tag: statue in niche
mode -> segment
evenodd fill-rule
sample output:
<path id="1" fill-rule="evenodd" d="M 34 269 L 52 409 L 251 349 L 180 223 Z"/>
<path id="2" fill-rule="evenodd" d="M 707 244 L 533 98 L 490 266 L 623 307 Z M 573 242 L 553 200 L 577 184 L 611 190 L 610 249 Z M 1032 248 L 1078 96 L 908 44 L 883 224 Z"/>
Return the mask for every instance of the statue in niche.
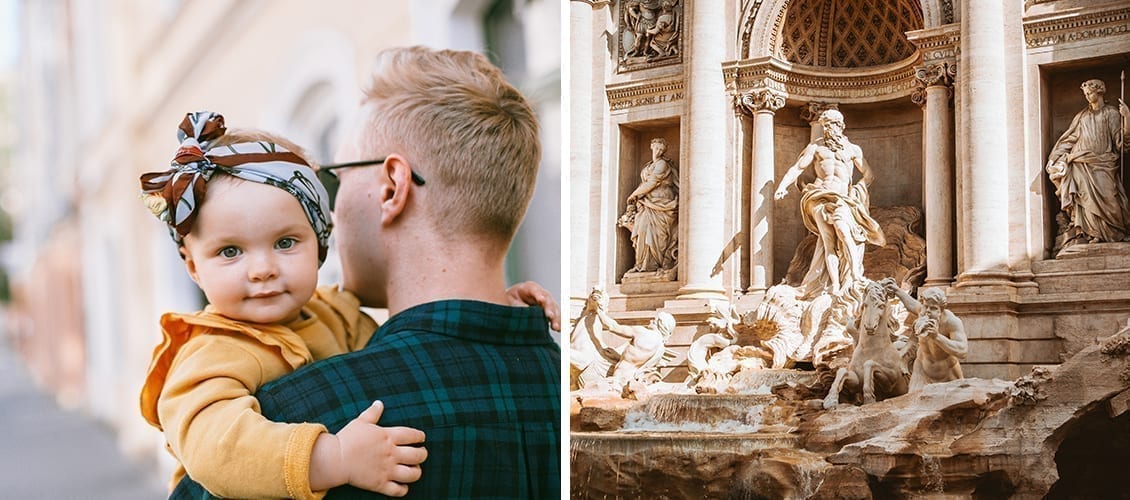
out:
<path id="1" fill-rule="evenodd" d="M 888 292 L 899 299 L 911 315 L 918 316 L 913 325 L 912 345 L 916 343 L 916 349 L 909 387 L 910 393 L 919 390 L 928 384 L 962 379 L 963 375 L 960 363 L 967 355 L 968 343 L 962 321 L 948 309 L 947 297 L 940 288 L 919 289 L 917 301 L 892 280 L 883 282 Z"/>
<path id="2" fill-rule="evenodd" d="M 850 142 L 844 134 L 844 117 L 838 110 L 830 109 L 821 113 L 819 119 L 824 135 L 807 146 L 785 174 L 775 194 L 775 199 L 784 199 L 790 187 L 809 166 L 815 168 L 816 180 L 802 188 L 801 211 L 806 228 L 818 238 L 808 271 L 801 284 L 803 299 L 810 299 L 823 292 L 838 296 L 848 293 L 853 285 L 863 279 L 863 256 L 866 243 L 885 246 L 884 235 L 879 225 L 869 214 L 869 186 L 873 180 L 873 175 L 860 147 Z M 860 183 L 851 184 L 854 168 L 863 173 Z"/>
<path id="3" fill-rule="evenodd" d="M 649 62 L 678 56 L 680 35 L 677 8 L 678 0 L 628 0 L 625 5 L 624 25 L 620 28 L 632 34 L 631 46 L 624 54 L 625 59 L 641 58 L 645 61 Z"/>
<path id="4" fill-rule="evenodd" d="M 678 211 L 678 172 L 675 162 L 666 156 L 667 144 L 663 138 L 656 138 L 651 141 L 652 160 L 641 170 L 641 184 L 627 197 L 627 208 L 617 224 L 629 230 L 635 253 L 635 265 L 627 273 L 652 273 L 670 280 L 674 279 L 677 260 L 678 229 L 677 225 Z"/>
<path id="5" fill-rule="evenodd" d="M 1069 225 L 1062 238 L 1062 246 L 1087 243 L 1127 241 L 1130 237 L 1130 213 L 1120 171 L 1119 158 L 1130 132 L 1130 111 L 1120 99 L 1118 108 L 1104 102 L 1105 85 L 1101 80 L 1091 79 L 1080 85 L 1089 107 L 1076 114 L 1069 127 L 1058 140 L 1049 155 L 1046 170 L 1059 198 L 1062 211 L 1067 214 Z"/>

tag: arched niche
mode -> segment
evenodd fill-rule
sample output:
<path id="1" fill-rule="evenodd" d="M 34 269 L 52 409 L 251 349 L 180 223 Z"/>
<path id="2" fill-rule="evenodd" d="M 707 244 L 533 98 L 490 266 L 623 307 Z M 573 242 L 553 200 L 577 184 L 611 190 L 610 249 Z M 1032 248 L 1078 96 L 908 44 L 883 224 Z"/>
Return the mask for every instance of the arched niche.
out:
<path id="1" fill-rule="evenodd" d="M 779 180 L 814 136 L 810 106 L 835 107 L 845 115 L 847 138 L 860 146 L 877 178 L 871 189 L 871 205 L 876 207 L 911 206 L 923 210 L 923 112 L 910 98 L 915 89 L 915 67 L 923 63 L 921 55 L 905 33 L 954 22 L 951 2 L 903 0 L 880 2 L 868 0 L 769 0 L 745 2 L 742 21 L 738 28 L 740 60 L 722 64 L 727 90 L 736 96 L 763 87 L 785 93 L 786 105 L 774 113 L 774 178 Z M 773 232 L 773 283 L 784 277 L 795 250 L 808 233 L 800 218 L 798 193 L 794 190 L 789 197 L 776 202 L 770 227 Z"/>

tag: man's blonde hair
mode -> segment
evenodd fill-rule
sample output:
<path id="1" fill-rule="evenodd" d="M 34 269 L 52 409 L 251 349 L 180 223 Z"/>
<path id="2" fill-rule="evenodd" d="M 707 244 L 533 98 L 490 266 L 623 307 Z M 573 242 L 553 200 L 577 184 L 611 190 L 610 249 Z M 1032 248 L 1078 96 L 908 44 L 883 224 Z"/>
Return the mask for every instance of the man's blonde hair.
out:
<path id="1" fill-rule="evenodd" d="M 380 53 L 371 83 L 365 94 L 365 103 L 372 105 L 359 151 L 365 154 L 382 155 L 400 152 L 427 182 L 429 217 L 437 229 L 453 234 L 470 232 L 495 237 L 509 243 L 523 218 L 533 193 L 541 151 L 537 120 L 530 106 L 516 88 L 507 82 L 501 71 L 480 54 L 465 51 L 435 50 L 417 46 L 384 50 Z"/>

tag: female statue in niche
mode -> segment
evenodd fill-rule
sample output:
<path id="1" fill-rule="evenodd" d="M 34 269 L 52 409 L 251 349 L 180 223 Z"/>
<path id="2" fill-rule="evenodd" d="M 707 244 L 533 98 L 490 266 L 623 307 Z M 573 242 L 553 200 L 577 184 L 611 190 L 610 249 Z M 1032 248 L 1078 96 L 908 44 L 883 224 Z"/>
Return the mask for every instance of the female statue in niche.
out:
<path id="1" fill-rule="evenodd" d="M 641 183 L 627 198 L 627 210 L 617 223 L 631 231 L 631 239 L 635 252 L 635 266 L 627 272 L 669 272 L 674 270 L 676 262 L 677 241 L 678 193 L 678 172 L 675 162 L 666 156 L 667 144 L 664 138 L 656 138 L 651 141 L 652 160 L 644 166 L 641 172 Z"/>
<path id="2" fill-rule="evenodd" d="M 1118 242 L 1130 239 L 1130 213 L 1120 171 L 1119 157 L 1130 130 L 1130 110 L 1120 101 L 1118 108 L 1104 102 L 1105 85 L 1101 80 L 1093 79 L 1082 83 L 1081 88 L 1088 102 L 1088 107 L 1076 114 L 1070 125 L 1056 143 L 1049 155 L 1046 169 L 1060 199 L 1062 209 L 1069 221 L 1062 243 L 1063 247 L 1081 243 Z"/>

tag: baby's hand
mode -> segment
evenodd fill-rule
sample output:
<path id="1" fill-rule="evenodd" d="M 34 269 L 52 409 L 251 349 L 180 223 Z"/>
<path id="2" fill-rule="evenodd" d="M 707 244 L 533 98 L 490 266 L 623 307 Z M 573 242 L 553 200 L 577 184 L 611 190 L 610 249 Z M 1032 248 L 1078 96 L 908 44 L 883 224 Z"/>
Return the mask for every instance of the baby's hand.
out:
<path id="1" fill-rule="evenodd" d="M 550 292 L 537 283 L 532 281 L 528 281 L 512 285 L 506 292 L 510 299 L 512 305 L 516 306 L 535 305 L 542 307 L 545 313 L 546 318 L 550 323 L 550 327 L 556 331 L 560 331 L 560 310 L 558 306 Z"/>
<path id="2" fill-rule="evenodd" d="M 405 484 L 417 481 L 421 475 L 419 464 L 425 460 L 427 452 L 424 448 L 409 445 L 424 442 L 425 434 L 419 430 L 407 427 L 381 427 L 377 425 L 383 411 L 383 404 L 378 400 L 336 434 L 340 441 L 341 463 L 348 472 L 348 484 L 389 496 L 399 497 L 407 494 L 409 487 Z"/>

